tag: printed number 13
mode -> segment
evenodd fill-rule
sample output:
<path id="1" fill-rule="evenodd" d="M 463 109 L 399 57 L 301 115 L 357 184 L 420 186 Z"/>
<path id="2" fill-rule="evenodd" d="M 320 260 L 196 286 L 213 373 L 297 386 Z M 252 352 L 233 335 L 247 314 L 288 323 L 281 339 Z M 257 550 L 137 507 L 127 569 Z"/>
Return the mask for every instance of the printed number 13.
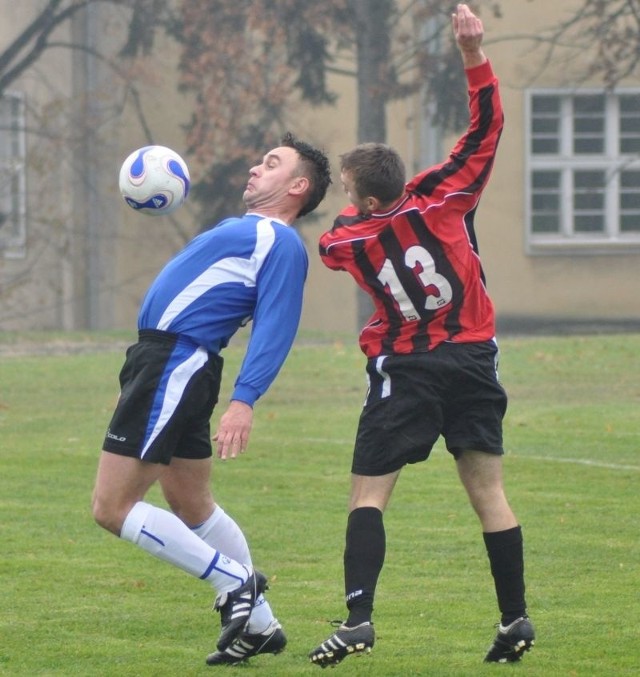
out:
<path id="1" fill-rule="evenodd" d="M 445 277 L 435 271 L 435 262 L 427 250 L 419 246 L 412 246 L 405 253 L 405 265 L 412 270 L 422 284 L 426 296 L 425 300 L 424 309 L 429 310 L 436 310 L 450 303 L 452 299 L 452 287 Z M 378 279 L 382 284 L 387 286 L 405 319 L 410 321 L 419 319 L 421 315 L 416 309 L 399 280 L 390 260 L 386 259 L 378 275 Z"/>

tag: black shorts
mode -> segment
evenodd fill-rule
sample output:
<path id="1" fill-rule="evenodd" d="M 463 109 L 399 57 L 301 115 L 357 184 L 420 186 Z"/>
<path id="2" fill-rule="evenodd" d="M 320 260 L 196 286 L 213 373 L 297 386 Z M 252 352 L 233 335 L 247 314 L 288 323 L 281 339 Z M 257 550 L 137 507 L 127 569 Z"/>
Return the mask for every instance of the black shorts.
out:
<path id="1" fill-rule="evenodd" d="M 351 472 L 362 475 L 381 475 L 396 471 L 406 464 L 426 460 L 439 436 L 443 435 L 448 451 L 456 457 L 464 450 L 473 450 L 502 455 L 502 422 L 507 406 L 507 396 L 497 377 L 497 345 L 492 341 L 484 343 L 444 343 L 429 352 L 371 358 L 366 365 L 369 389 L 359 423 Z"/>
<path id="2" fill-rule="evenodd" d="M 103 450 L 155 463 L 169 464 L 173 457 L 196 459 L 209 458 L 212 454 L 210 427 L 210 417 L 217 402 L 220 388 L 223 359 L 188 340 L 170 333 L 152 330 L 141 330 L 139 334 L 139 341 L 128 348 L 125 362 L 120 373 L 121 393 L 105 437 Z"/>

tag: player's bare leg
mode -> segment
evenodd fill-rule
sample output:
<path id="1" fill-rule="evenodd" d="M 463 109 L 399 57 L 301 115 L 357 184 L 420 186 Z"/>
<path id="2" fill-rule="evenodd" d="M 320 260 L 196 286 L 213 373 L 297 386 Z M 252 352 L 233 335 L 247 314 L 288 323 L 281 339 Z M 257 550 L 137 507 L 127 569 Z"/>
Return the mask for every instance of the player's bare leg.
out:
<path id="1" fill-rule="evenodd" d="M 260 573 L 230 558 L 207 544 L 173 513 L 146 503 L 143 499 L 148 489 L 162 474 L 162 465 L 145 462 L 135 458 L 103 451 L 100 459 L 93 497 L 93 512 L 97 523 L 124 540 L 131 542 L 153 555 L 212 585 L 218 593 L 214 607 L 220 612 L 222 628 L 217 644 L 219 650 L 224 650 L 244 631 L 257 598 L 267 587 L 266 578 Z"/>
<path id="2" fill-rule="evenodd" d="M 524 574 L 522 532 L 516 518 L 505 496 L 502 473 L 502 456 L 476 451 L 465 451 L 457 460 L 458 473 L 481 524 L 502 617 L 494 640 L 485 657 L 485 662 L 517 662 L 535 643 L 535 631 L 527 614 L 524 597 Z"/>

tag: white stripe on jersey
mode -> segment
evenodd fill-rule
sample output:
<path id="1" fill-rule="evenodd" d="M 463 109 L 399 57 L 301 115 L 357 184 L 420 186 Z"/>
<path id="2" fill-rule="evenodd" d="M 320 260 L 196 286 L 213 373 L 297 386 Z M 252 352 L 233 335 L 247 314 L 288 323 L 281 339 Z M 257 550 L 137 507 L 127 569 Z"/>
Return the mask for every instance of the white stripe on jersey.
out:
<path id="1" fill-rule="evenodd" d="M 174 412 L 192 375 L 206 363 L 208 359 L 208 352 L 202 347 L 198 347 L 190 357 L 175 368 L 171 374 L 168 380 L 160 414 L 150 435 L 145 444 L 140 456 L 143 459 L 150 446 L 160 433 Z"/>
<path id="2" fill-rule="evenodd" d="M 258 273 L 275 240 L 275 232 L 268 219 L 262 219 L 256 223 L 257 232 L 256 245 L 251 258 L 230 257 L 219 260 L 213 264 L 181 291 L 166 308 L 157 324 L 157 329 L 166 331 L 177 316 L 187 307 L 210 289 L 221 284 L 232 282 L 240 283 L 248 287 L 255 287 Z"/>

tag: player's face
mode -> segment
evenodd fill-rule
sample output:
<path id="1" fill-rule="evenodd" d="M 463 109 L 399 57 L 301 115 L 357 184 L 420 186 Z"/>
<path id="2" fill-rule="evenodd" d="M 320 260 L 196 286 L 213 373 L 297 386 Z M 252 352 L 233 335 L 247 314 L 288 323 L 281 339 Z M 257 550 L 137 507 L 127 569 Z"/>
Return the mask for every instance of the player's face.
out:
<path id="1" fill-rule="evenodd" d="M 281 204 L 287 197 L 297 178 L 300 174 L 298 169 L 299 157 L 295 149 L 288 147 L 277 147 L 266 154 L 261 163 L 251 168 L 249 172 L 250 177 L 243 195 L 243 199 L 248 209 L 258 211 L 262 208 L 275 206 Z"/>

